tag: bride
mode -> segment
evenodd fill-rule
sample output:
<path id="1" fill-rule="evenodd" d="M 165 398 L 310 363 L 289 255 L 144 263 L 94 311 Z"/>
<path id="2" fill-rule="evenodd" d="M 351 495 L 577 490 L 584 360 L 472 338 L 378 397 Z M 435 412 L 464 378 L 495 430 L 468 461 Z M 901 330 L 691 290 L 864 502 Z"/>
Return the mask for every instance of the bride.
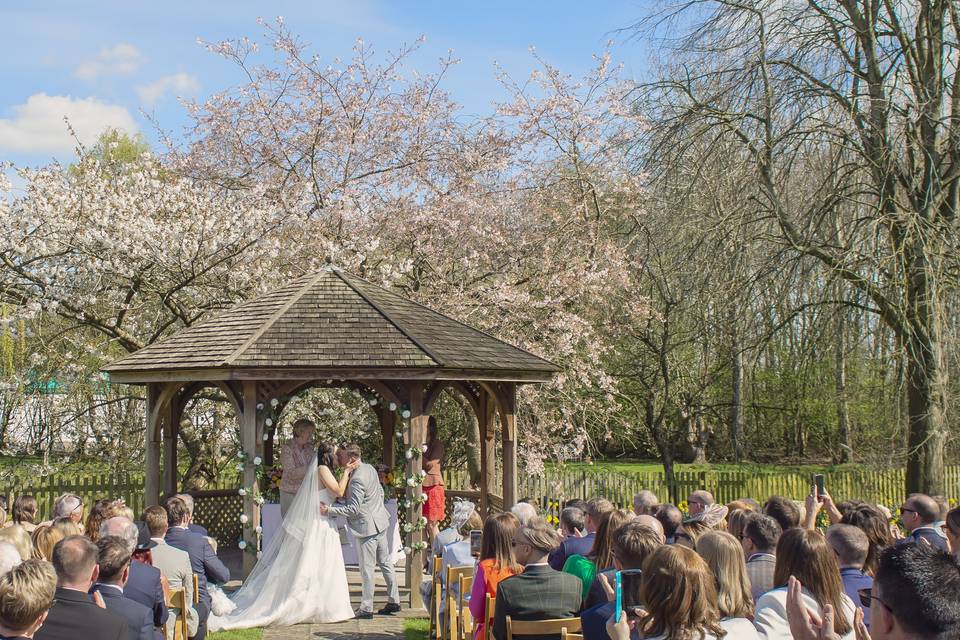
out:
<path id="1" fill-rule="evenodd" d="M 322 623 L 342 621 L 354 617 L 343 560 L 339 535 L 334 520 L 320 515 L 320 502 L 330 504 L 343 495 L 355 465 L 346 467 L 339 483 L 333 473 L 336 448 L 323 442 L 318 448 L 316 465 L 312 465 L 301 485 L 278 531 L 243 585 L 231 598 L 236 607 L 226 616 L 209 615 L 208 631 L 269 626 L 287 626 L 302 623 Z"/>

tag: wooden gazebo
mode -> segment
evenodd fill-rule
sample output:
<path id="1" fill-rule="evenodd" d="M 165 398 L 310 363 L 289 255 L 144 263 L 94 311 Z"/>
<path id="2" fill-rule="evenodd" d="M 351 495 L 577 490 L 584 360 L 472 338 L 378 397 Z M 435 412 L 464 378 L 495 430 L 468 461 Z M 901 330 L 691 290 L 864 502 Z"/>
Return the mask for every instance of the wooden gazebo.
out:
<path id="1" fill-rule="evenodd" d="M 394 466 L 395 434 L 402 431 L 406 447 L 418 447 L 425 442 L 428 416 L 441 391 L 451 387 L 468 399 L 478 418 L 481 441 L 480 508 L 485 515 L 493 505 L 507 509 L 515 503 L 517 466 L 516 385 L 548 381 L 559 368 L 550 362 L 331 266 L 225 311 L 106 366 L 112 382 L 147 385 L 146 438 L 146 504 L 178 491 L 177 446 L 179 424 L 187 402 L 202 388 L 217 387 L 231 402 L 240 423 L 241 445 L 248 459 L 272 460 L 276 420 L 268 427 L 266 415 L 278 415 L 284 402 L 299 391 L 313 387 L 343 387 L 356 389 L 378 400 L 375 408 L 383 434 L 383 463 Z M 493 485 L 495 464 L 495 418 L 500 417 L 503 468 L 502 496 Z M 419 604 L 420 558 L 414 553 L 407 561 L 407 576 L 413 604 Z M 259 509 L 250 491 L 244 498 L 244 513 L 251 529 L 259 525 Z M 256 468 L 246 463 L 243 474 L 244 486 L 256 488 Z M 406 460 L 406 475 L 418 476 L 422 467 L 419 455 Z M 419 502 L 409 499 L 407 522 L 415 522 L 420 516 Z M 244 574 L 252 568 L 256 556 L 244 554 Z M 418 497 L 420 486 L 407 488 L 408 498 Z M 263 410 L 275 399 L 279 405 L 270 413 Z M 421 542 L 422 531 L 415 531 L 411 543 Z"/>

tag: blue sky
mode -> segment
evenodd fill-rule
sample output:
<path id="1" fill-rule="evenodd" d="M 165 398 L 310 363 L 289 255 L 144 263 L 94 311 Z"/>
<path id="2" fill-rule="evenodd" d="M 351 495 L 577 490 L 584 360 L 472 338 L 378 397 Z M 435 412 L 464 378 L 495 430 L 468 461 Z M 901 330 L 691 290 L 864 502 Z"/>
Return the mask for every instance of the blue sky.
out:
<path id="1" fill-rule="evenodd" d="M 638 44 L 615 32 L 635 20 L 652 0 L 613 1 L 415 2 L 302 0 L 263 2 L 241 1 L 53 1 L 17 2 L 0 0 L 0 11 L 8 54 L 0 58 L 0 159 L 29 167 L 72 158 L 72 145 L 62 118 L 68 114 L 82 142 L 89 143 L 106 125 L 137 131 L 154 143 L 158 137 L 151 119 L 177 139 L 188 121 L 177 97 L 199 98 L 243 81 L 235 67 L 199 46 L 197 38 L 213 41 L 245 36 L 262 41 L 262 31 L 255 19 L 282 15 L 288 27 L 324 59 L 349 58 L 354 41 L 360 36 L 379 51 L 392 50 L 425 34 L 427 40 L 411 61 L 411 66 L 432 71 L 450 48 L 461 60 L 444 85 L 466 113 L 488 113 L 491 101 L 501 97 L 493 66 L 495 60 L 516 76 L 524 76 L 534 65 L 529 48 L 566 72 L 579 74 L 587 70 L 610 38 L 618 42 L 612 50 L 616 60 L 625 64 L 628 74 L 635 75 L 646 57 Z"/>

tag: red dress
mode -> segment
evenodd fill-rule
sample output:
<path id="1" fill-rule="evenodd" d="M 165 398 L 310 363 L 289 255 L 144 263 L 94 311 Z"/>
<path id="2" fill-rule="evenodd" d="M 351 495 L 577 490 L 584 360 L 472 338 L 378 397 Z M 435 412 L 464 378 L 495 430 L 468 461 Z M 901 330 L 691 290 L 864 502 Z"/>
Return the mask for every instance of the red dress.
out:
<path id="1" fill-rule="evenodd" d="M 445 497 L 441 467 L 441 462 L 444 452 L 443 444 L 438 440 L 434 440 L 423 455 L 423 468 L 426 473 L 423 484 L 423 490 L 427 498 L 423 511 L 423 514 L 428 520 L 438 522 L 443 520 L 445 515 Z"/>

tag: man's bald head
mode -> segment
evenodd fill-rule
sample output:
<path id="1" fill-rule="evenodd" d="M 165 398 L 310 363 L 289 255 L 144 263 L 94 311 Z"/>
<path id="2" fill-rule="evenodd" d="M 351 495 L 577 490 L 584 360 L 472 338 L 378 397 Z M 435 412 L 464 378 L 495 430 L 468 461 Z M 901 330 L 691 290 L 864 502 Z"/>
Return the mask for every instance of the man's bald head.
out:
<path id="1" fill-rule="evenodd" d="M 101 525 L 100 533 L 102 537 L 116 537 L 122 539 L 127 545 L 131 554 L 137 546 L 139 531 L 135 524 L 127 518 L 122 516 L 117 516 L 105 520 Z"/>
<path id="2" fill-rule="evenodd" d="M 647 490 L 643 490 L 634 496 L 634 511 L 636 515 L 642 515 L 644 514 L 651 515 L 655 512 L 656 508 L 659 504 L 659 498 L 651 491 Z"/>
<path id="3" fill-rule="evenodd" d="M 938 520 L 939 508 L 935 500 L 928 495 L 916 493 L 911 495 L 905 502 L 902 510 L 912 510 L 916 515 L 919 522 L 917 526 L 928 526 Z"/>
<path id="4" fill-rule="evenodd" d="M 96 580 L 98 576 L 98 547 L 91 540 L 81 535 L 75 535 L 64 539 L 57 543 L 53 551 L 52 563 L 57 574 L 59 586 L 79 590 L 85 593 Z"/>

